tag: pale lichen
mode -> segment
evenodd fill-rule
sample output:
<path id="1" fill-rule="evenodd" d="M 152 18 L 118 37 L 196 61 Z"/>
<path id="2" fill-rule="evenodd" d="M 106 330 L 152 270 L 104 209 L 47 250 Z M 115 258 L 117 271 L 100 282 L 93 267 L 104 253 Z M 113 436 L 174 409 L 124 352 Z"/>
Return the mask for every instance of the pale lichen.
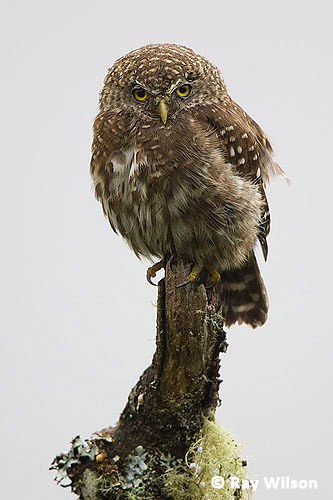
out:
<path id="1" fill-rule="evenodd" d="M 204 323 L 212 327 L 213 331 L 216 333 L 223 330 L 223 326 L 225 319 L 222 314 L 222 311 L 212 312 L 208 312 L 201 310 L 196 310 L 195 313 L 201 315 L 201 318 Z"/>
<path id="2" fill-rule="evenodd" d="M 229 432 L 224 429 L 221 425 L 208 419 L 205 419 L 201 435 L 197 441 L 193 443 L 188 452 L 186 458 L 187 470 L 180 472 L 175 468 L 169 470 L 165 476 L 164 485 L 164 492 L 174 500 L 230 500 L 251 498 L 251 491 L 247 490 L 235 490 L 228 481 L 229 478 L 236 477 L 241 481 L 247 479 L 246 463 L 240 458 L 240 448 L 235 441 Z M 214 476 L 221 476 L 225 481 L 224 487 L 220 489 L 213 488 L 211 481 Z"/>
<path id="3" fill-rule="evenodd" d="M 232 477 L 238 478 L 241 482 L 247 479 L 246 463 L 240 456 L 240 447 L 228 431 L 213 420 L 205 418 L 202 430 L 196 441 L 192 443 L 185 457 L 179 458 L 170 455 L 149 453 L 141 446 L 137 446 L 118 469 L 119 456 L 110 459 L 106 468 L 92 470 L 88 467 L 78 475 L 72 474 L 71 466 L 77 467 L 82 461 L 89 462 L 94 460 L 97 464 L 96 455 L 98 449 L 95 443 L 89 440 L 83 441 L 77 436 L 72 442 L 72 446 L 70 452 L 59 455 L 57 465 L 52 467 L 57 469 L 62 480 L 66 477 L 74 481 L 66 486 L 71 486 L 72 490 L 85 500 L 99 500 L 103 499 L 126 500 L 155 500 L 162 497 L 174 500 L 237 500 L 250 498 L 250 490 L 234 489 L 228 479 Z M 220 489 L 214 489 L 211 482 L 214 476 L 220 476 L 225 480 L 224 487 Z M 95 469 L 96 465 L 92 464 L 92 468 Z"/>
<path id="4" fill-rule="evenodd" d="M 145 461 L 147 454 L 141 445 L 135 448 L 136 454 L 128 456 L 128 462 L 125 469 L 125 475 L 119 477 L 122 489 L 128 489 L 133 487 L 137 487 L 141 484 L 143 476 L 148 467 Z"/>
<path id="5" fill-rule="evenodd" d="M 68 452 L 64 452 L 57 456 L 52 463 L 50 468 L 59 471 L 55 479 L 55 480 L 64 487 L 71 485 L 69 484 L 64 484 L 64 481 L 68 475 L 68 471 L 75 465 L 79 465 L 84 460 L 94 460 L 99 448 L 97 446 L 92 440 L 82 440 L 78 434 L 71 442 L 72 446 Z"/>
<path id="6" fill-rule="evenodd" d="M 87 500 L 96 500 L 99 489 L 97 474 L 96 472 L 89 469 L 85 469 L 82 476 L 80 491 L 81 497 Z"/>

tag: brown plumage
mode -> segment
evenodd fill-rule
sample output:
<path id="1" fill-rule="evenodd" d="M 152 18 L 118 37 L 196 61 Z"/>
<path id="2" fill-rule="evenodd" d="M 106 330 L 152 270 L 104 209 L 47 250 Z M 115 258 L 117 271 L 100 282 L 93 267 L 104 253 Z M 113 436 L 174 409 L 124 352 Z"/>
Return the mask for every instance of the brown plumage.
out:
<path id="1" fill-rule="evenodd" d="M 146 46 L 129 53 L 117 61 L 108 72 L 100 97 L 100 112 L 95 119 L 91 166 L 96 195 L 114 231 L 120 232 L 137 256 L 162 259 L 171 255 L 184 259 L 202 268 L 218 271 L 221 275 L 220 289 L 224 305 L 223 312 L 227 327 L 237 321 L 256 327 L 266 321 L 268 306 L 267 295 L 253 252 L 257 239 L 261 245 L 266 260 L 268 251 L 266 239 L 270 228 L 270 218 L 264 187 L 270 176 L 283 172 L 272 158 L 272 148 L 261 128 L 230 98 L 218 69 L 208 61 L 184 46 L 168 44 Z"/>

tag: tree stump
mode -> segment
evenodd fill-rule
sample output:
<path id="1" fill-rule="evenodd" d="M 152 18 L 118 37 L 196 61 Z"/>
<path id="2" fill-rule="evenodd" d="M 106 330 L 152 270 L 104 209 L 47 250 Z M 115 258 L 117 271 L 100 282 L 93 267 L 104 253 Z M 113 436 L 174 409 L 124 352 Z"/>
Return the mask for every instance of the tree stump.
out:
<path id="1" fill-rule="evenodd" d="M 199 447 L 205 421 L 214 421 L 214 413 L 219 400 L 219 353 L 226 352 L 227 346 L 220 301 L 213 288 L 207 291 L 204 286 L 196 283 L 177 289 L 177 284 L 182 282 L 190 271 L 190 266 L 179 261 L 171 267 L 170 262 L 166 265 L 165 278 L 160 281 L 158 287 L 156 349 L 151 365 L 146 369 L 129 395 L 127 403 L 116 425 L 96 433 L 88 440 L 82 441 L 78 435 L 72 442 L 72 450 L 56 457 L 51 467 L 59 472 L 58 480 L 64 486 L 68 486 L 84 500 L 104 499 L 109 500 L 127 499 L 168 500 L 178 498 L 193 500 L 194 496 L 184 478 L 188 471 L 188 455 Z M 183 478 L 176 487 L 170 483 L 171 471 L 175 480 Z M 70 484 L 63 484 L 63 478 L 70 479 Z M 201 494 L 195 498 L 204 498 Z"/>

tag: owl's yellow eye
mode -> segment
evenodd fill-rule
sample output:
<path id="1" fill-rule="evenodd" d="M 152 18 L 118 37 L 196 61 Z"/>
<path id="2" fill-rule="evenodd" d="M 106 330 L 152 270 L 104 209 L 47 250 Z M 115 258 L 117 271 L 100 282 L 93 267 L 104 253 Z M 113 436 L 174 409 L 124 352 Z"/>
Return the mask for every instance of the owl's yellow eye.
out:
<path id="1" fill-rule="evenodd" d="M 133 92 L 133 94 L 136 100 L 140 101 L 144 101 L 148 96 L 148 94 L 146 90 L 142 88 L 138 88 L 140 89 L 135 89 Z"/>
<path id="2" fill-rule="evenodd" d="M 177 87 L 176 93 L 181 97 L 186 97 L 190 94 L 191 90 L 191 86 L 187 84 L 185 85 L 183 85 L 178 88 Z"/>

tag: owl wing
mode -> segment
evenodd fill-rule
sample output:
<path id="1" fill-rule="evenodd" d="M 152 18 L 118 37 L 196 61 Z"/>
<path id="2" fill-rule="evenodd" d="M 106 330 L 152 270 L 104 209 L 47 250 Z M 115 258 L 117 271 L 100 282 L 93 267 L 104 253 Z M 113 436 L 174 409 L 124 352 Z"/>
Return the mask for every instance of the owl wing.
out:
<path id="1" fill-rule="evenodd" d="M 107 218 L 113 231 L 117 233 L 117 231 L 110 215 L 112 210 L 111 203 L 112 182 L 113 172 L 113 165 L 111 158 L 118 154 L 121 155 L 128 141 L 128 132 L 131 126 L 130 119 L 123 112 L 107 111 L 101 111 L 96 117 L 94 122 L 93 131 L 92 154 L 90 166 L 90 171 L 94 184 L 96 198 L 101 203 L 104 214 Z"/>
<path id="2" fill-rule="evenodd" d="M 267 237 L 270 231 L 270 216 L 269 207 L 265 191 L 265 187 L 270 178 L 276 175 L 284 175 L 284 172 L 274 160 L 272 146 L 261 128 L 247 113 L 229 97 L 224 100 L 222 105 L 212 105 L 206 108 L 206 117 L 210 125 L 214 128 L 222 142 L 222 148 L 228 162 L 235 166 L 237 174 L 248 179 L 257 184 L 259 190 L 263 199 L 263 206 L 258 238 L 260 242 L 265 260 L 267 259 L 268 250 Z"/>

